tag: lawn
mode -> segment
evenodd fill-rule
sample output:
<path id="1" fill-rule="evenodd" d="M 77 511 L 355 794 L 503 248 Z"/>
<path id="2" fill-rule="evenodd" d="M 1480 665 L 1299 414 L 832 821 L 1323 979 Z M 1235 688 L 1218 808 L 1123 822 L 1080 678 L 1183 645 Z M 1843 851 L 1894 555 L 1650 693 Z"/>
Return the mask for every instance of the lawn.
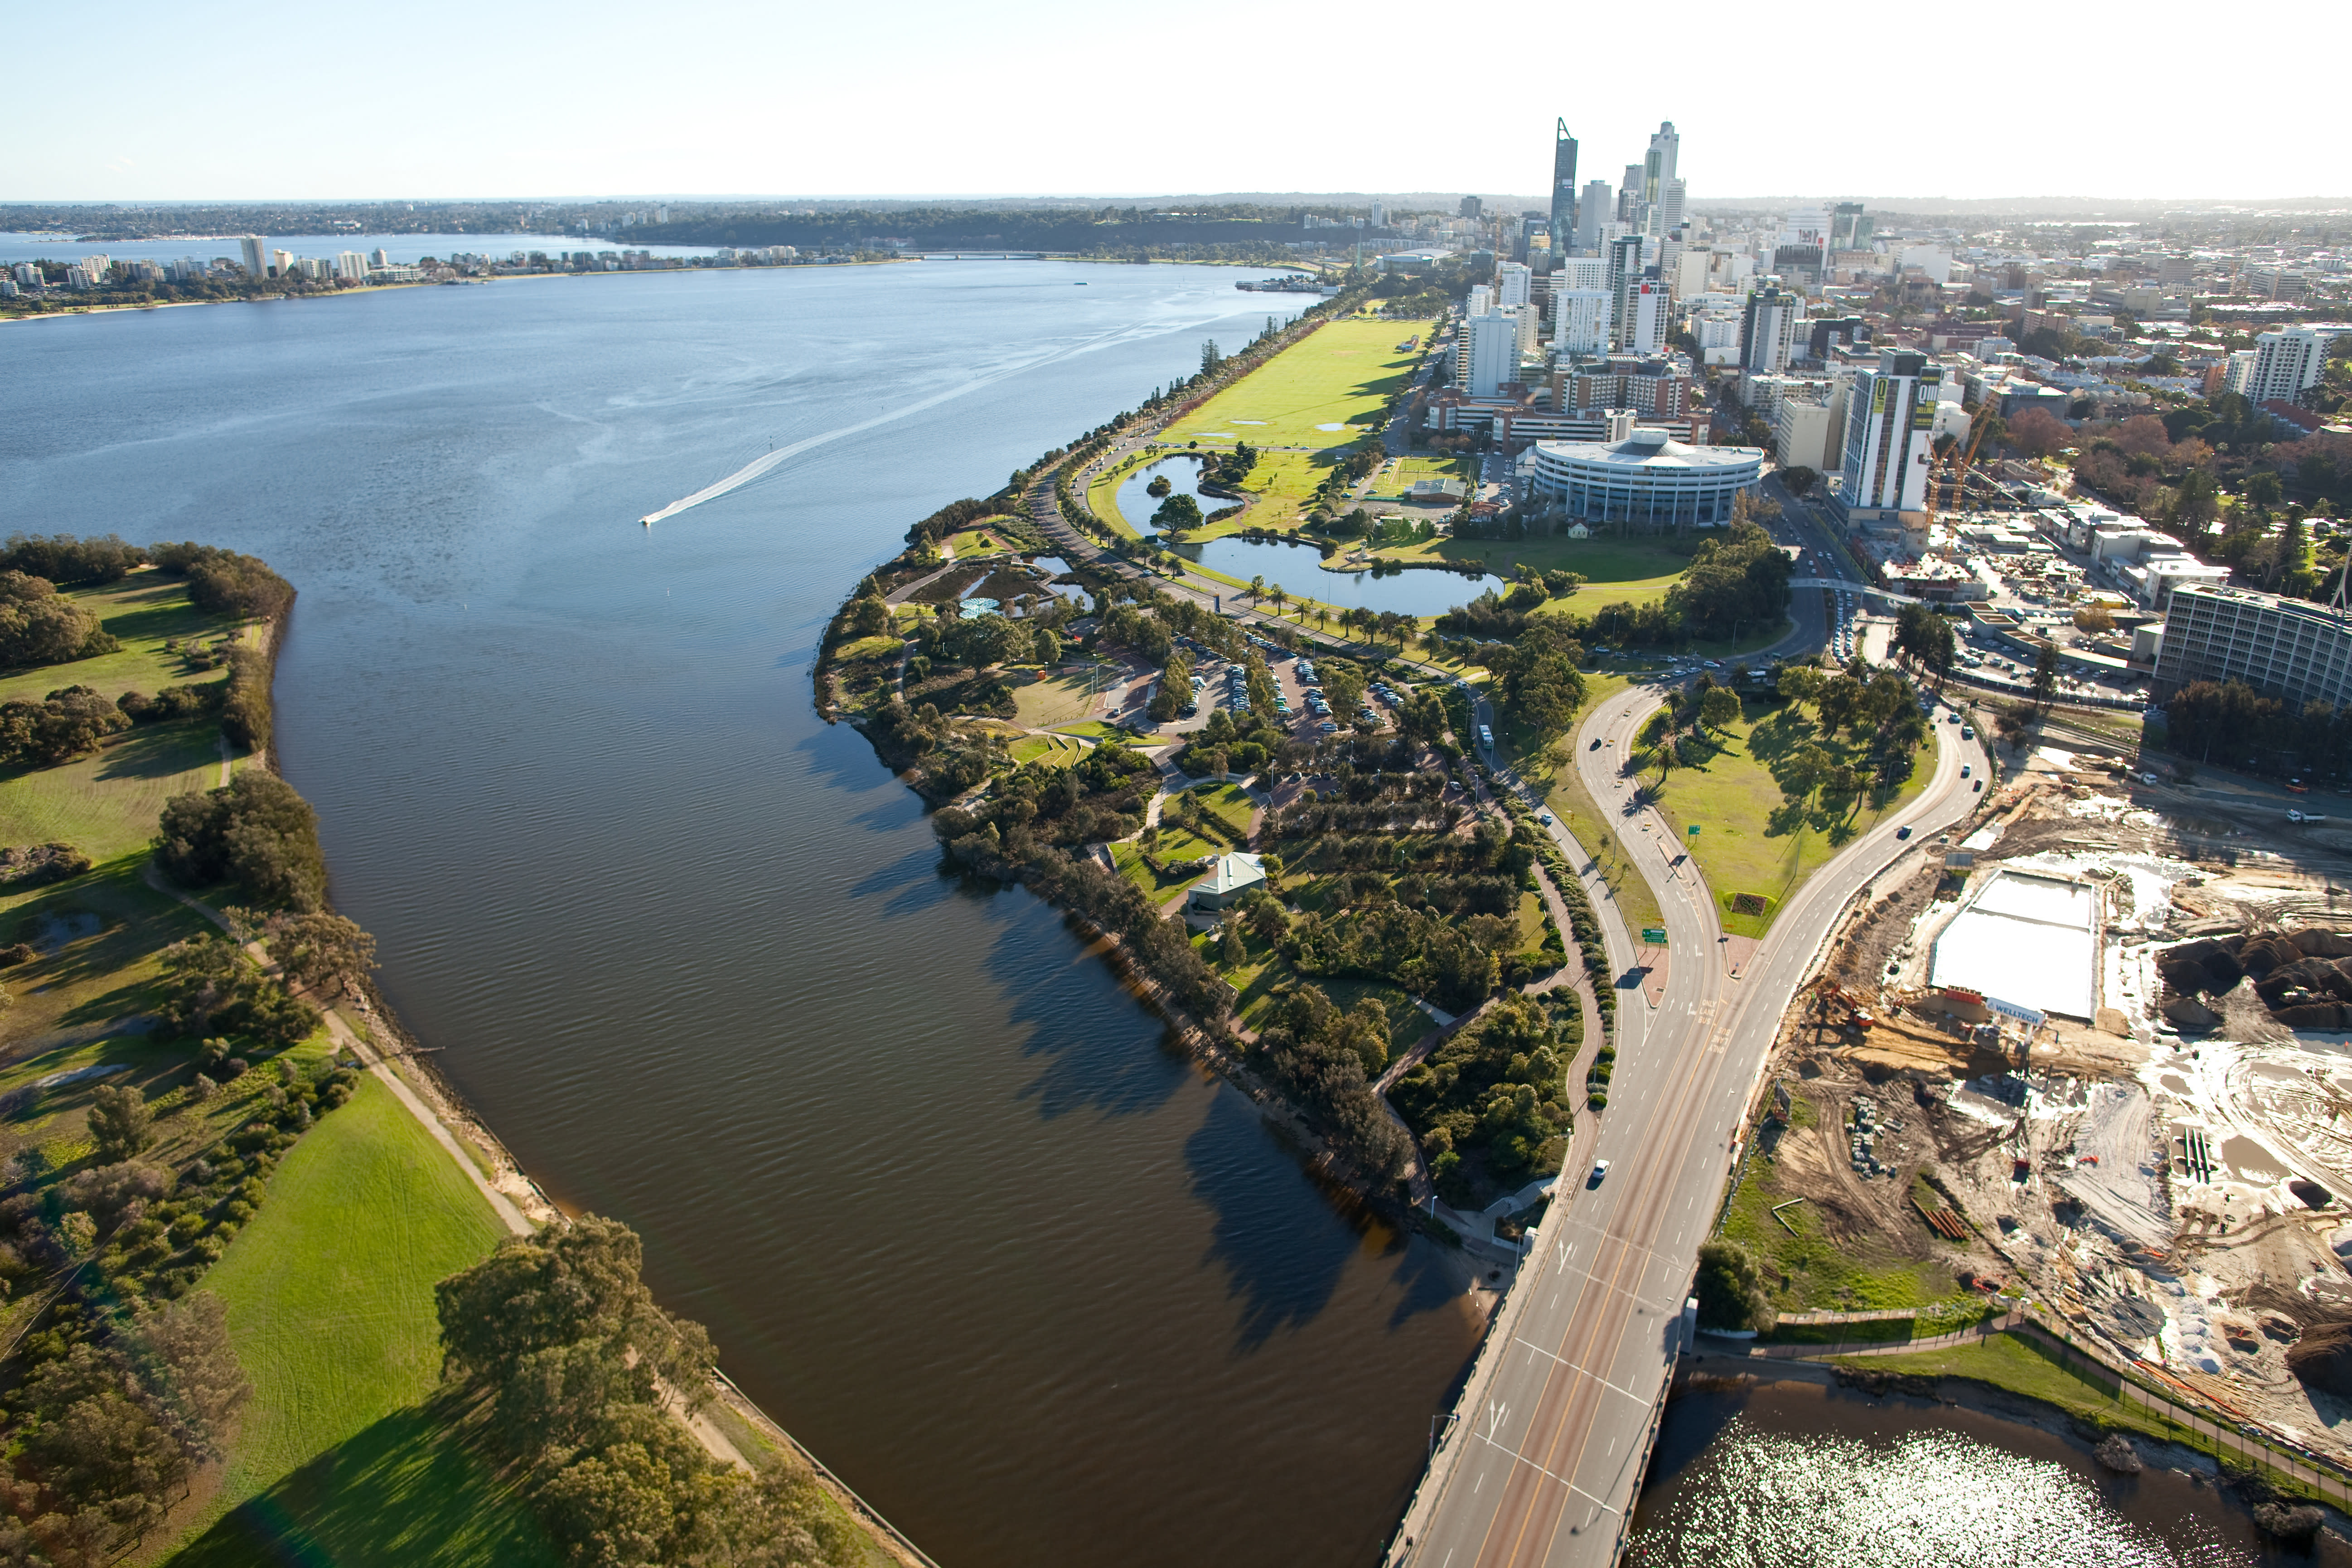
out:
<path id="1" fill-rule="evenodd" d="M 1082 757 L 1089 748 L 1074 739 L 1060 735 L 1027 735 L 1013 743 L 1009 752 L 1016 763 L 1041 763 L 1049 766 L 1066 766 Z"/>
<path id="2" fill-rule="evenodd" d="M 1199 870 L 1162 878 L 1142 858 L 1143 850 L 1137 841 L 1122 840 L 1108 846 L 1118 870 L 1164 908 L 1201 878 Z M 1164 864 L 1176 864 L 1224 853 L 1226 847 L 1173 826 L 1163 826 L 1153 852 Z"/>
<path id="3" fill-rule="evenodd" d="M 239 1561 L 208 1555 L 217 1537 L 270 1542 L 264 1560 L 309 1560 L 302 1544 L 319 1530 L 356 1527 L 356 1514 L 375 1513 L 374 1562 L 415 1561 L 394 1548 L 414 1529 L 383 1531 L 384 1501 L 360 1510 L 347 1489 L 362 1475 L 429 1500 L 432 1510 L 505 1540 L 522 1528 L 477 1476 L 472 1505 L 451 1515 L 442 1488 L 467 1481 L 474 1466 L 413 1412 L 438 1385 L 440 1352 L 432 1291 L 436 1281 L 484 1258 L 506 1233 L 488 1204 L 424 1128 L 378 1079 L 363 1076 L 351 1102 L 326 1117 L 289 1152 L 269 1183 L 268 1200 L 202 1282 L 226 1301 L 233 1342 L 256 1393 L 242 1419 L 215 1508 L 237 1510 L 187 1561 Z M 308 1499 L 319 1520 L 278 1509 Z M 419 1477 L 438 1478 L 419 1494 Z"/>
<path id="4" fill-rule="evenodd" d="M 199 611 L 190 603 L 184 580 L 150 571 L 135 572 L 114 584 L 65 591 L 67 595 L 100 616 L 106 629 L 123 644 L 119 652 L 0 677 L 0 700 L 38 700 L 49 691 L 78 684 L 89 686 L 111 699 L 131 689 L 152 694 L 166 686 L 201 684 L 226 679 L 226 669 L 192 670 L 177 654 L 165 654 L 162 645 L 169 639 L 216 641 L 239 627 L 236 620 Z"/>
<path id="5" fill-rule="evenodd" d="M 1195 539 L 1209 538 L 1244 527 L 1294 529 L 1302 523 L 1312 499 L 1334 464 L 1320 453 L 1271 452 L 1265 454 L 1240 487 L 1255 498 L 1243 516 L 1187 536 Z"/>
<path id="6" fill-rule="evenodd" d="M 1247 942 L 1251 961 L 1242 971 L 1219 971 L 1240 992 L 1234 1014 L 1247 1027 L 1259 1028 L 1271 1004 L 1297 986 L 1310 984 L 1322 990 L 1336 1006 L 1348 1011 L 1368 995 L 1381 1001 L 1389 1021 L 1391 1061 L 1438 1025 L 1404 991 L 1389 982 L 1355 977 L 1302 976 L 1286 962 L 1253 939 Z"/>
<path id="7" fill-rule="evenodd" d="M 2092 1374 L 2080 1362 L 2063 1363 L 2040 1341 L 2020 1333 L 2000 1333 L 1976 1342 L 1916 1352 L 1842 1359 L 1855 1366 L 1904 1373 L 1971 1378 L 2057 1406 L 2071 1415 L 2091 1418 L 2104 1426 L 2126 1427 L 2161 1438 L 2196 1441 L 2137 1404 L 2121 1401 L 2111 1391 L 2116 1386 L 2111 1377 Z"/>
<path id="8" fill-rule="evenodd" d="M 71 880 L 0 896 L 0 943 L 30 942 L 37 956 L 0 973 L 14 1003 L 0 1017 L 0 1047 L 12 1052 L 37 1043 L 53 1050 L 64 1040 L 83 1039 L 154 1012 L 161 999 L 152 987 L 160 970 L 159 954 L 169 943 L 214 929 L 198 914 L 144 883 L 145 855 L 127 855 Z"/>
<path id="9" fill-rule="evenodd" d="M 139 726 L 109 739 L 96 753 L 59 766 L 0 775 L 0 844 L 21 846 L 59 841 L 69 843 L 98 862 L 147 847 L 164 804 L 173 795 L 218 786 L 222 758 L 218 724 L 214 720 L 194 719 L 169 723 Z"/>
<path id="10" fill-rule="evenodd" d="M 1204 811 L 1213 813 L 1238 835 L 1246 835 L 1254 804 L 1247 791 L 1241 786 L 1228 784 L 1195 786 L 1187 791 Z"/>
<path id="11" fill-rule="evenodd" d="M 1835 762 L 1862 765 L 1868 748 L 1849 739 L 1822 740 L 1812 718 L 1793 703 L 1774 708 L 1750 703 L 1740 719 L 1717 736 L 1721 748 L 1703 765 L 1674 767 L 1657 791 L 1661 809 L 1680 844 L 1690 850 L 1720 904 L 1725 931 L 1760 938 L 1790 895 L 1840 848 L 1920 792 L 1936 767 L 1935 740 L 1921 749 L 1911 777 L 1889 797 L 1864 795 L 1844 802 L 1790 802 L 1775 780 L 1801 746 L 1819 743 Z M 1735 912 L 1728 902 L 1741 893 L 1760 896 L 1768 902 L 1762 914 Z M 1654 787 L 1658 776 L 1653 765 L 1643 774 Z"/>
<path id="12" fill-rule="evenodd" d="M 1395 345 L 1407 336 L 1426 335 L 1426 324 L 1374 320 L 1333 321 L 1314 331 L 1169 427 L 1166 437 L 1177 441 L 1235 438 L 1258 446 L 1318 448 L 1344 446 L 1381 422 L 1388 401 L 1402 387 L 1422 357 L 1422 350 L 1399 351 Z"/>
<path id="13" fill-rule="evenodd" d="M 1026 728 L 1042 729 L 1075 723 L 1088 719 L 1098 705 L 1099 695 L 1097 682 L 1090 669 L 1064 668 L 1032 682 L 1013 688 L 1017 721 Z"/>
<path id="14" fill-rule="evenodd" d="M 1120 537 L 1133 539 L 1140 537 L 1138 528 L 1126 519 L 1117 504 L 1117 494 L 1120 482 L 1139 464 L 1155 460 L 1155 455 L 1140 453 L 1132 455 L 1108 468 L 1088 487 L 1086 496 L 1087 507 Z"/>

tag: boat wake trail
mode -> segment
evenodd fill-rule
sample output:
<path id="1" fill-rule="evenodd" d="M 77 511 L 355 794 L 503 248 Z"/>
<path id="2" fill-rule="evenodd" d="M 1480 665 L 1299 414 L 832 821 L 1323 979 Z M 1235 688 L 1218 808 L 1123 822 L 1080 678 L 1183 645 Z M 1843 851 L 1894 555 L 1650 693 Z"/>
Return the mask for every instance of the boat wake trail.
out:
<path id="1" fill-rule="evenodd" d="M 1129 334 L 1122 329 L 1076 342 L 957 384 L 885 413 L 771 449 L 711 484 L 640 519 L 646 527 L 736 490 L 767 475 L 790 458 L 816 447 L 906 417 L 1045 364 L 1086 352 Z"/>

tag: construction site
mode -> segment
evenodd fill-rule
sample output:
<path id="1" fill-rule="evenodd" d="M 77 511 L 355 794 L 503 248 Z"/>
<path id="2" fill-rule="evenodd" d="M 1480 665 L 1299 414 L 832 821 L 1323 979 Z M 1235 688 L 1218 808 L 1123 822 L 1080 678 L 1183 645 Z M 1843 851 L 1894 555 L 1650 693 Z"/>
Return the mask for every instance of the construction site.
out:
<path id="1" fill-rule="evenodd" d="M 2352 835 L 2288 821 L 2282 799 L 2256 785 L 2157 779 L 2130 743 L 2050 728 L 2019 737 L 1977 818 L 1896 861 L 1850 908 L 1784 1024 L 1754 1112 L 1753 1148 L 1726 1213 L 1725 1232 L 1756 1250 L 1781 1311 L 1925 1308 L 1963 1294 L 2030 1296 L 2161 1380 L 2297 1446 L 2347 1459 L 2352 1453 Z"/>

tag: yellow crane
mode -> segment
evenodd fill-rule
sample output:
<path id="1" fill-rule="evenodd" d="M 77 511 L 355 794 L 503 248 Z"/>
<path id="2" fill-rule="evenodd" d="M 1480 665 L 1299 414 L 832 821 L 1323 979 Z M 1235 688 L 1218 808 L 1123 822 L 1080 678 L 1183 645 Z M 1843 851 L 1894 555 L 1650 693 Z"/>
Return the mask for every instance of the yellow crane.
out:
<path id="1" fill-rule="evenodd" d="M 1990 426 L 1995 405 L 1989 395 L 1980 401 L 1971 416 L 1971 435 L 1964 454 L 1955 458 L 1953 453 L 1958 450 L 1957 441 L 1932 470 L 1927 494 L 1927 508 L 1931 523 L 1935 518 L 1938 493 L 1946 473 L 1950 472 L 1955 487 L 1955 504 L 1964 503 L 1966 475 L 1974 465 L 1979 448 Z"/>

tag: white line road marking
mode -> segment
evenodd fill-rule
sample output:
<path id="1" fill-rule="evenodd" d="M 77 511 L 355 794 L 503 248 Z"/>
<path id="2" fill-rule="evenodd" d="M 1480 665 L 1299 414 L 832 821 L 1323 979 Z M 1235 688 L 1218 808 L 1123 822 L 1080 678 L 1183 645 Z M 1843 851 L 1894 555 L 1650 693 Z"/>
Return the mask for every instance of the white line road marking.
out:
<path id="1" fill-rule="evenodd" d="M 1587 1491 L 1533 1460 L 1505 1446 L 1482 1438 L 1517 1461 L 1537 1470 L 1540 1474 L 1594 1503 L 1602 1510 L 1613 1513 L 1619 1511 L 1605 1500 Z"/>
<path id="2" fill-rule="evenodd" d="M 1521 1339 L 1518 1341 L 1531 1350 L 1551 1360 L 1581 1376 L 1589 1378 L 1615 1393 L 1646 1405 L 1650 1401 L 1642 1396 L 1613 1384 L 1599 1374 L 1589 1371 L 1564 1358 Z"/>

